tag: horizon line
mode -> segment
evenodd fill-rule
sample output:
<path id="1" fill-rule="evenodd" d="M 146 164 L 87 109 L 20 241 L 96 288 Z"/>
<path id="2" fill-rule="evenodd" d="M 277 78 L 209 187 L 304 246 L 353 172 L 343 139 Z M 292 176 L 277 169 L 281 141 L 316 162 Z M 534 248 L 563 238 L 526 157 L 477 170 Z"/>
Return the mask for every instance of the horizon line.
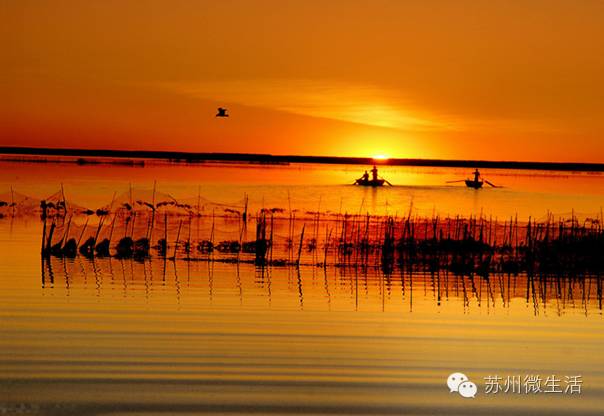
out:
<path id="1" fill-rule="evenodd" d="M 142 159 L 165 159 L 177 163 L 228 162 L 250 162 L 271 164 L 286 163 L 346 164 L 359 165 L 370 165 L 436 167 L 498 168 L 521 170 L 521 169 L 536 170 L 582 171 L 589 171 L 604 172 L 604 163 L 588 162 L 545 162 L 529 161 L 438 159 L 402 158 L 377 159 L 370 157 L 332 156 L 290 155 L 276 155 L 265 153 L 198 152 L 149 150 L 88 149 L 10 146 L 0 146 L 0 154 L 5 155 L 89 157 L 104 157 Z"/>

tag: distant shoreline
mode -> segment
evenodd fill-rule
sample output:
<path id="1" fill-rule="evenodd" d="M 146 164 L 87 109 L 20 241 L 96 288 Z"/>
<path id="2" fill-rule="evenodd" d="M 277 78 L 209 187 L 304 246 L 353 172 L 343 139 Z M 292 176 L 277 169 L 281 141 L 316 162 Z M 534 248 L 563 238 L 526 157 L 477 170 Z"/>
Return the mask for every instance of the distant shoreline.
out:
<path id="1" fill-rule="evenodd" d="M 580 171 L 604 172 L 604 163 L 546 162 L 491 161 L 483 160 L 412 159 L 395 158 L 384 160 L 376 160 L 366 157 L 309 156 L 232 153 L 207 153 L 163 151 L 92 149 L 13 147 L 0 147 L 0 155 L 25 156 L 59 156 L 86 158 L 99 157 L 126 159 L 161 159 L 176 163 L 235 162 L 265 164 L 308 163 L 321 164 L 339 164 L 368 165 L 375 164 L 391 166 L 444 167 L 514 169 L 521 170 Z M 82 159 L 82 164 L 103 162 Z M 9 161 L 20 162 L 16 158 Z M 22 162 L 31 162 L 26 159 Z"/>

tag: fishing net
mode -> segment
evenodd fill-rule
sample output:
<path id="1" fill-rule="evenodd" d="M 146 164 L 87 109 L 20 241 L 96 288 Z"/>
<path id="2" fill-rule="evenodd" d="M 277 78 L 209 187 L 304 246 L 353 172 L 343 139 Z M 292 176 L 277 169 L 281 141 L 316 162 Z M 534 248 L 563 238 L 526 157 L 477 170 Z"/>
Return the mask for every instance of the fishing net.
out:
<path id="1" fill-rule="evenodd" d="M 0 194 L 0 215 L 5 216 L 19 216 L 34 215 L 39 208 L 40 200 L 35 198 L 12 190 L 8 192 Z"/>

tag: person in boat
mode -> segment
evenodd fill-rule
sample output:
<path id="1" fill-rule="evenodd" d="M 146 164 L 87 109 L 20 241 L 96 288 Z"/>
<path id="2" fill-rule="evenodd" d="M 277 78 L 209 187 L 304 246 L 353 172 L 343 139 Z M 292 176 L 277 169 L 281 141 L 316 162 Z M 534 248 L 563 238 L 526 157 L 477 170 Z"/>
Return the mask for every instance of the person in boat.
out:
<path id="1" fill-rule="evenodd" d="M 355 183 L 359 184 L 360 183 L 368 182 L 369 179 L 369 175 L 367 171 L 365 171 L 363 175 L 361 177 L 357 179 Z"/>
<path id="2" fill-rule="evenodd" d="M 478 169 L 475 169 L 474 173 L 474 182 L 476 183 L 480 182 L 481 176 L 481 175 Z"/>
<path id="3" fill-rule="evenodd" d="M 376 166 L 377 165 L 374 165 L 371 171 L 372 175 L 372 179 L 373 181 L 377 181 L 378 179 L 378 170 Z"/>

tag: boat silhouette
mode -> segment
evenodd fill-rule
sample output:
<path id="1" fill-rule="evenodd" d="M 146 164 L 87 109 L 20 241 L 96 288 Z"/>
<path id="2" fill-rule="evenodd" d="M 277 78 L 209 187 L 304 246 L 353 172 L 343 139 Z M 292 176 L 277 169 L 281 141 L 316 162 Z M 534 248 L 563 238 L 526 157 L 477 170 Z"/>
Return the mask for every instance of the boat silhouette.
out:
<path id="1" fill-rule="evenodd" d="M 473 189 L 481 189 L 485 183 L 492 187 L 496 188 L 500 186 L 498 186 L 485 179 L 483 179 L 478 169 L 473 172 L 474 177 L 473 179 L 457 180 L 451 181 L 447 181 L 447 183 L 455 183 L 464 182 L 467 187 Z"/>
<path id="2" fill-rule="evenodd" d="M 355 185 L 372 187 L 376 187 L 383 186 L 386 181 L 383 179 L 358 179 L 355 181 Z"/>
<path id="3" fill-rule="evenodd" d="M 479 189 L 483 187 L 483 181 L 479 180 L 473 180 L 467 179 L 466 178 L 465 183 L 468 188 Z"/>
<path id="4" fill-rule="evenodd" d="M 371 171 L 372 175 L 370 179 L 369 173 L 366 171 L 360 178 L 356 179 L 353 185 L 365 186 L 372 187 L 379 187 L 384 185 L 385 183 L 391 186 L 393 185 L 385 179 L 378 176 L 378 171 L 377 166 L 374 165 Z"/>

